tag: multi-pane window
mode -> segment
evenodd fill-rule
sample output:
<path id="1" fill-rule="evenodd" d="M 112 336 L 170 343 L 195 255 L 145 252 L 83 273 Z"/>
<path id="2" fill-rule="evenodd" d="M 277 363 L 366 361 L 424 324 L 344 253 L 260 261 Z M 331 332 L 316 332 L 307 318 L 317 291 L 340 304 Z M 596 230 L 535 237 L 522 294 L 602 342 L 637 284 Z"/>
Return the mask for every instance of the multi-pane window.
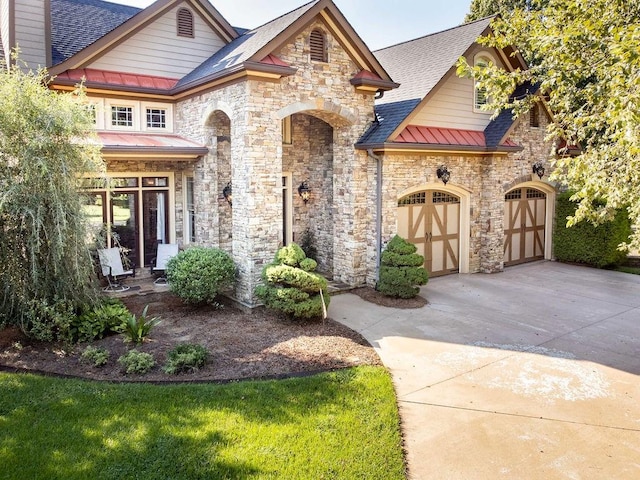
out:
<path id="1" fill-rule="evenodd" d="M 149 128 L 166 128 L 166 109 L 158 108 L 146 108 L 146 126 Z"/>
<path id="2" fill-rule="evenodd" d="M 111 106 L 112 118 L 112 126 L 133 127 L 133 108 L 129 106 Z"/>

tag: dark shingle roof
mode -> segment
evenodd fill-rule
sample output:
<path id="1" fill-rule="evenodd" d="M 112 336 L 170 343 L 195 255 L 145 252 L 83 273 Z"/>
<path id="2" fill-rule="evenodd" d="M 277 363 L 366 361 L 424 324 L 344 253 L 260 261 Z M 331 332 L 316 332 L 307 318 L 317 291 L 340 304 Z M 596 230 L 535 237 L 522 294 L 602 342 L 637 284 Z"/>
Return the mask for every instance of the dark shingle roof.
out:
<path id="1" fill-rule="evenodd" d="M 386 48 L 373 52 L 384 68 L 395 81 L 401 84 L 400 88 L 387 93 L 379 102 L 381 104 L 416 98 L 424 98 L 449 71 L 490 24 L 493 17 L 490 17 Z"/>
<path id="2" fill-rule="evenodd" d="M 180 88 L 186 85 L 197 82 L 203 79 L 232 68 L 240 66 L 254 55 L 263 47 L 292 24 L 315 5 L 320 0 L 315 0 L 293 11 L 281 16 L 262 26 L 248 31 L 221 49 L 195 69 L 180 80 L 175 88 Z"/>
<path id="3" fill-rule="evenodd" d="M 91 44 L 119 26 L 138 13 L 142 9 L 112 3 L 100 0 L 51 0 L 51 22 L 52 64 L 57 65 Z"/>
<path id="4" fill-rule="evenodd" d="M 358 144 L 368 145 L 384 143 L 397 127 L 416 107 L 420 103 L 421 99 L 416 99 L 401 101 L 388 104 L 379 105 L 375 106 L 376 120 L 359 140 Z"/>
<path id="5" fill-rule="evenodd" d="M 488 124 L 484 131 L 487 147 L 493 147 L 498 146 L 504 136 L 514 122 L 513 113 L 513 109 L 508 109 L 500 112 L 500 114 Z M 535 85 L 528 82 L 518 86 L 511 96 L 511 98 L 521 98 L 527 95 L 536 93 L 539 89 L 539 85 Z"/>

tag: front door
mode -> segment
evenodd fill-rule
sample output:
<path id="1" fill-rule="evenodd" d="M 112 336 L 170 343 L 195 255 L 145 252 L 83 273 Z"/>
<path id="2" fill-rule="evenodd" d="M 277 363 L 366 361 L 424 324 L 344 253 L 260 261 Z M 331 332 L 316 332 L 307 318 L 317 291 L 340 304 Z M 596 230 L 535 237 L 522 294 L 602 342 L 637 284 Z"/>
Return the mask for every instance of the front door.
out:
<path id="1" fill-rule="evenodd" d="M 417 253 L 425 257 L 424 265 L 431 277 L 459 272 L 460 198 L 442 191 L 429 190 L 412 194 L 401 199 L 398 203 L 398 235 L 412 243 L 417 247 Z"/>
<path id="2" fill-rule="evenodd" d="M 530 188 L 518 188 L 507 193 L 505 197 L 505 206 L 504 221 L 505 229 L 504 262 L 506 266 L 537 260 L 544 259 L 546 204 L 546 194 L 536 189 Z"/>

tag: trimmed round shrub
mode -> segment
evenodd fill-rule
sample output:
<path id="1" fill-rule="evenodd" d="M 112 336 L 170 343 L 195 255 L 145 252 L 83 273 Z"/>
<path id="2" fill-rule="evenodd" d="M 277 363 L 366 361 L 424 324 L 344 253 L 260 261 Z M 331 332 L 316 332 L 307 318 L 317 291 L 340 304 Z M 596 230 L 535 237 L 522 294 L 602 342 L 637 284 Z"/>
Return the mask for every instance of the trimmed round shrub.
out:
<path id="1" fill-rule="evenodd" d="M 192 247 L 171 258 L 167 264 L 166 276 L 171 291 L 181 298 L 184 302 L 190 304 L 213 303 L 215 298 L 222 289 L 234 284 L 236 269 L 233 261 L 229 254 L 217 248 L 199 247 Z"/>
<path id="2" fill-rule="evenodd" d="M 187 372 L 199 370 L 205 363 L 208 357 L 208 351 L 204 346 L 196 344 L 180 344 L 175 347 L 169 352 L 167 361 L 163 369 L 166 373 L 175 374 L 182 372 Z"/>
<path id="3" fill-rule="evenodd" d="M 419 292 L 417 285 L 425 285 L 428 281 L 428 273 L 423 266 L 424 262 L 424 257 L 416 253 L 417 247 L 409 242 L 396 235 L 387 245 L 386 249 L 382 254 L 379 281 L 377 286 L 377 290 L 388 296 L 399 298 L 414 298 Z"/>
<path id="4" fill-rule="evenodd" d="M 315 260 L 306 258 L 304 251 L 297 244 L 293 243 L 278 250 L 274 260 L 263 269 L 262 276 L 264 284 L 257 287 L 255 291 L 256 296 L 269 308 L 283 313 L 291 318 L 300 319 L 317 319 L 323 316 L 323 310 L 322 298 L 324 298 L 325 309 L 329 305 L 330 299 L 327 289 L 327 280 L 313 271 L 317 266 Z"/>

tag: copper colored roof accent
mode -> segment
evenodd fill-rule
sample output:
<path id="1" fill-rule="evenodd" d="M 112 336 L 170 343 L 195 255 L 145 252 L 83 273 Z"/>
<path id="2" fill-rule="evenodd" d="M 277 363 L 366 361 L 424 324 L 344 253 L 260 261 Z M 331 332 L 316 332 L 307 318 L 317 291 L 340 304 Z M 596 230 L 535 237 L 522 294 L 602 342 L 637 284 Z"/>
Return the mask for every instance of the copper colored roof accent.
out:
<path id="1" fill-rule="evenodd" d="M 424 126 L 408 125 L 394 141 L 400 143 L 430 144 L 437 145 L 468 146 L 487 147 L 484 132 L 480 131 L 458 129 Z M 517 147 L 517 145 L 508 138 L 500 146 Z"/>
<path id="2" fill-rule="evenodd" d="M 352 78 L 357 79 L 378 80 L 383 80 L 381 77 L 367 70 L 362 70 Z"/>
<path id="3" fill-rule="evenodd" d="M 123 132 L 103 131 L 97 133 L 101 143 L 103 151 L 110 152 L 157 152 L 166 155 L 174 154 L 199 156 L 208 153 L 208 149 L 203 145 L 177 135 L 169 134 L 129 133 Z"/>
<path id="4" fill-rule="evenodd" d="M 286 67 L 290 67 L 290 65 L 283 61 L 279 58 L 272 54 L 268 54 L 264 59 L 262 59 L 260 63 L 262 63 L 280 66 Z"/>
<path id="5" fill-rule="evenodd" d="M 87 84 L 99 84 L 149 89 L 162 90 L 169 90 L 175 86 L 179 80 L 171 78 L 138 74 L 126 73 L 86 68 L 84 69 L 78 69 L 68 70 L 56 76 L 56 80 L 63 80 L 80 82 L 84 78 Z"/>

